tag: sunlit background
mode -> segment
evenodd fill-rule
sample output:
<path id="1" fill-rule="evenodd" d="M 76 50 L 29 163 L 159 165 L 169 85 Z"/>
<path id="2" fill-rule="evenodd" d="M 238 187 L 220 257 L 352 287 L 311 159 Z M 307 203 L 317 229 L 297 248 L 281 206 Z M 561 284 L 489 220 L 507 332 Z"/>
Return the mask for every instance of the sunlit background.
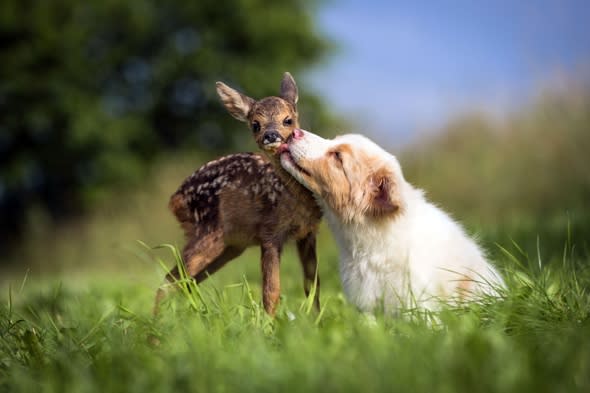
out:
<path id="1" fill-rule="evenodd" d="M 490 2 L 284 1 L 132 1 L 80 2 L 72 0 L 26 3 L 10 0 L 0 6 L 0 268 L 15 275 L 112 269 L 137 273 L 145 269 L 159 276 L 161 267 L 151 262 L 137 240 L 153 245 L 164 243 L 182 245 L 181 231 L 166 208 L 168 198 L 194 169 L 221 154 L 257 149 L 246 127 L 227 114 L 215 96 L 214 81 L 221 80 L 255 98 L 277 94 L 283 71 L 291 71 L 299 85 L 302 126 L 325 136 L 347 132 L 363 132 L 399 156 L 407 178 L 476 234 L 494 259 L 498 256 L 496 244 L 511 245 L 515 242 L 527 253 L 541 252 L 547 260 L 558 259 L 566 241 L 572 242 L 587 256 L 590 231 L 590 23 L 590 3 L 584 1 Z M 329 271 L 335 274 L 336 253 L 327 230 L 323 229 L 319 248 Z M 236 264 L 235 277 L 258 270 L 258 264 Z M 245 259 L 258 257 L 256 249 Z"/>
<path id="2" fill-rule="evenodd" d="M 590 392 L 590 334 L 590 1 L 558 0 L 547 1 L 193 0 L 1 0 L 0 5 L 0 392 L 134 392 L 399 391 Z M 202 283 L 163 301 L 159 316 L 153 316 L 154 296 L 175 259 L 171 251 L 184 246 L 182 231 L 167 206 L 171 194 L 197 168 L 220 155 L 257 149 L 249 129 L 226 112 L 216 95 L 215 82 L 220 80 L 254 98 L 277 94 L 284 71 L 290 71 L 299 85 L 301 126 L 326 137 L 348 132 L 365 133 L 400 159 L 405 177 L 473 234 L 507 282 L 497 298 L 485 296 L 480 302 L 449 304 L 434 314 L 410 307 L 391 315 L 359 313 L 343 294 L 338 269 L 338 251 L 327 227 L 322 225 L 317 239 L 321 310 L 304 294 L 301 269 L 293 245 L 286 245 L 280 263 L 280 302 L 275 318 L 267 317 L 262 304 L 260 249 L 254 246 Z"/>
<path id="3" fill-rule="evenodd" d="M 517 111 L 537 96 L 542 89 L 563 87 L 566 83 L 578 83 L 581 78 L 588 77 L 590 50 L 590 5 L 586 1 L 486 2 L 460 1 L 424 2 L 375 1 L 369 4 L 361 1 L 346 0 L 329 2 L 318 13 L 319 28 L 339 45 L 339 52 L 313 74 L 313 85 L 335 110 L 353 115 L 360 124 L 360 129 L 394 144 L 407 141 L 420 132 L 439 129 L 453 117 L 472 110 L 500 116 Z"/>

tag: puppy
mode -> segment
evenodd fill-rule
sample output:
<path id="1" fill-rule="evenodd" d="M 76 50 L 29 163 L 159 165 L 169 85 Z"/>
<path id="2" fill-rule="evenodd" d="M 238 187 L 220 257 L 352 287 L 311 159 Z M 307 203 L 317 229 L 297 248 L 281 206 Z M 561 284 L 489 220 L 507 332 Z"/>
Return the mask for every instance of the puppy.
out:
<path id="1" fill-rule="evenodd" d="M 339 271 L 346 297 L 361 310 L 371 312 L 380 307 L 389 313 L 405 308 L 420 307 L 432 310 L 438 308 L 440 301 L 456 301 L 485 293 L 494 294 L 496 288 L 503 286 L 503 282 L 496 270 L 487 262 L 482 251 L 473 239 L 467 236 L 463 228 L 443 211 L 425 199 L 423 191 L 414 187 L 405 180 L 399 163 L 396 158 L 365 137 L 358 135 L 346 135 L 327 140 L 309 132 L 297 129 L 287 145 L 281 148 L 281 166 L 316 196 L 340 249 Z"/>

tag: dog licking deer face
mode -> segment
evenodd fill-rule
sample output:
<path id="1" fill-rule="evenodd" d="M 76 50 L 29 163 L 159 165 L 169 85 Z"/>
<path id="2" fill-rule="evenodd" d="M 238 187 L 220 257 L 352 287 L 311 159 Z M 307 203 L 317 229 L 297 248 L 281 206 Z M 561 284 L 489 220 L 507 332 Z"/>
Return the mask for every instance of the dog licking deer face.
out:
<path id="1" fill-rule="evenodd" d="M 295 130 L 287 148 L 282 148 L 281 163 L 287 171 L 316 195 L 340 249 L 340 272 L 344 291 L 350 301 L 364 311 L 373 311 L 382 305 L 389 313 L 403 308 L 419 306 L 430 309 L 436 308 L 441 300 L 458 300 L 484 293 L 494 293 L 494 288 L 503 285 L 500 276 L 486 260 L 480 247 L 466 235 L 462 227 L 441 210 L 426 200 L 421 190 L 415 188 L 405 180 L 398 160 L 362 135 L 345 135 L 328 141 L 304 130 Z"/>
<path id="2" fill-rule="evenodd" d="M 169 207 L 183 228 L 187 239 L 183 252 L 184 267 L 188 275 L 200 282 L 238 256 L 249 246 L 259 246 L 261 250 L 261 260 L 263 299 L 264 308 L 271 316 L 275 313 L 280 293 L 279 267 L 281 254 L 284 243 L 291 239 L 295 240 L 303 272 L 305 293 L 309 296 L 314 280 L 317 284 L 314 302 L 319 309 L 319 278 L 317 274 L 316 231 L 322 214 L 311 193 L 283 170 L 275 153 L 298 125 L 296 106 L 297 98 L 297 87 L 291 75 L 286 73 L 281 84 L 281 97 L 267 97 L 257 101 L 234 90 L 222 83 L 217 82 L 217 91 L 228 111 L 239 120 L 248 122 L 260 147 L 265 151 L 266 155 L 251 153 L 232 154 L 207 163 L 186 179 L 170 199 Z M 161 287 L 156 296 L 154 314 L 158 313 L 160 303 L 166 292 L 166 287 Z M 167 276 L 168 281 L 174 282 L 180 278 L 179 269 L 175 267 Z"/>
<path id="3" fill-rule="evenodd" d="M 290 154 L 281 154 L 282 165 L 289 173 L 316 195 L 320 196 L 320 202 L 340 217 L 344 223 L 361 222 L 371 219 L 375 220 L 394 216 L 404 206 L 398 194 L 398 176 L 394 174 L 402 172 L 394 158 L 387 160 L 375 152 L 382 149 L 373 144 L 368 144 L 366 139 L 358 135 L 349 135 L 331 140 L 327 140 L 310 133 L 298 129 L 294 133 L 288 149 Z M 359 149 L 354 147 L 364 143 L 365 148 Z"/>
<path id="4" fill-rule="evenodd" d="M 276 155 L 280 146 L 285 143 L 299 124 L 297 111 L 298 91 L 295 81 L 289 73 L 286 73 L 281 83 L 281 92 L 280 97 L 270 96 L 257 101 L 233 89 L 221 82 L 217 82 L 217 92 L 229 113 L 235 118 L 248 124 L 259 147 L 264 151 L 268 153 L 271 159 L 279 159 Z"/>

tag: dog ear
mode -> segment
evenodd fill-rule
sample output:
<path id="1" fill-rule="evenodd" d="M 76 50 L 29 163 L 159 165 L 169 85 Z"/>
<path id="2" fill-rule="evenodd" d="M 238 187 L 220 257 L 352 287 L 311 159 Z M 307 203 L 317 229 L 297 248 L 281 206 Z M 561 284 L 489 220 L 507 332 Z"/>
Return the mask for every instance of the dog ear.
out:
<path id="1" fill-rule="evenodd" d="M 232 116 L 240 121 L 247 122 L 247 117 L 251 109 L 255 102 L 255 100 L 247 96 L 240 93 L 221 82 L 217 81 L 216 84 L 216 90 L 222 102 L 228 111 Z"/>
<path id="2" fill-rule="evenodd" d="M 294 79 L 289 72 L 285 72 L 282 81 L 281 80 L 280 96 L 284 99 L 290 103 L 295 107 L 298 101 L 298 89 Z"/>
<path id="3" fill-rule="evenodd" d="M 394 176 L 388 169 L 380 169 L 373 173 L 368 180 L 368 190 L 369 195 L 368 208 L 367 212 L 374 217 L 381 217 L 394 214 L 400 209 L 401 204 Z"/>

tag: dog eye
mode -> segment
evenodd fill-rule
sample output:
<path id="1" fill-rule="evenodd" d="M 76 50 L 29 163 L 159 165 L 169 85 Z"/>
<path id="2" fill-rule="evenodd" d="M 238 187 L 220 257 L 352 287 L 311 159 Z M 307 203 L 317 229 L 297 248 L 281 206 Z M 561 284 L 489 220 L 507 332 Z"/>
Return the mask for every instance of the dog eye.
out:
<path id="1" fill-rule="evenodd" d="M 341 164 L 342 164 L 342 156 L 340 151 L 331 151 L 330 153 L 331 157 L 335 159 L 335 160 Z"/>
<path id="2" fill-rule="evenodd" d="M 287 118 L 283 121 L 283 125 L 288 126 L 289 126 L 293 124 L 293 120 L 291 118 Z"/>
<path id="3" fill-rule="evenodd" d="M 260 123 L 257 121 L 253 121 L 251 125 L 253 132 L 259 132 L 261 128 Z"/>

